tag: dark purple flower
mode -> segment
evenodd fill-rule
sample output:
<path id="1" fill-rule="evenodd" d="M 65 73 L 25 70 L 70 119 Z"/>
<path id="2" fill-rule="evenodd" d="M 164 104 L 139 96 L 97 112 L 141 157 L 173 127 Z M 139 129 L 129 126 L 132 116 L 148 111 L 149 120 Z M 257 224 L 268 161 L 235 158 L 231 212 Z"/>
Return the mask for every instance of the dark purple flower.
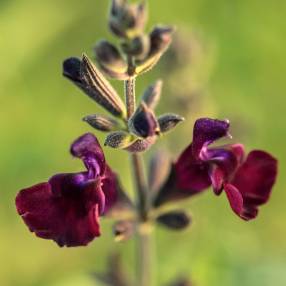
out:
<path id="1" fill-rule="evenodd" d="M 255 218 L 258 212 L 258 207 L 268 201 L 273 186 L 277 175 L 277 160 L 264 151 L 256 150 L 250 152 L 245 160 L 244 157 L 244 147 L 240 144 L 229 145 L 218 147 L 209 147 L 209 145 L 219 139 L 228 135 L 229 121 L 223 121 L 203 118 L 196 121 L 193 134 L 193 141 L 181 155 L 174 166 L 175 190 L 178 192 L 191 195 L 201 192 L 212 185 L 215 194 L 220 195 L 223 190 L 225 191 L 231 207 L 236 214 L 245 220 L 249 220 Z"/>
<path id="2" fill-rule="evenodd" d="M 79 138 L 72 144 L 71 149 L 72 155 L 82 160 L 88 170 L 78 173 L 58 174 L 50 178 L 48 182 L 38 184 L 29 188 L 21 190 L 16 197 L 16 204 L 17 210 L 31 231 L 35 233 L 38 237 L 55 240 L 59 246 L 77 246 L 86 245 L 96 237 L 100 235 L 99 216 L 107 212 L 110 207 L 114 204 L 117 198 L 117 178 L 105 162 L 104 154 L 95 136 L 88 133 Z"/>

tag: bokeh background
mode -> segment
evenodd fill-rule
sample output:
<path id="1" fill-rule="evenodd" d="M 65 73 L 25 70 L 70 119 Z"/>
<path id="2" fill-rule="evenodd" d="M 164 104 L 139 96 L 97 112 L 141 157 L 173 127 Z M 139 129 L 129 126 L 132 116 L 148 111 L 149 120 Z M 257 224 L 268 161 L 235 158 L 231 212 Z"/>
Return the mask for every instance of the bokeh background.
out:
<path id="1" fill-rule="evenodd" d="M 181 52 L 180 57 L 189 59 L 184 63 L 181 59 L 182 69 L 171 65 L 167 55 L 158 67 L 138 80 L 138 93 L 142 92 L 145 85 L 160 77 L 167 80 L 159 111 L 170 111 L 171 106 L 180 110 L 176 96 L 181 99 L 182 113 L 188 120 L 156 145 L 169 147 L 175 157 L 191 139 L 192 125 L 196 116 L 212 116 L 230 119 L 233 123 L 234 141 L 244 141 L 248 149 L 255 148 L 267 149 L 280 159 L 280 175 L 269 204 L 264 206 L 257 220 L 245 223 L 232 214 L 225 197 L 215 198 L 210 191 L 193 199 L 188 205 L 193 215 L 194 222 L 190 230 L 180 233 L 170 233 L 163 229 L 156 230 L 157 258 L 156 269 L 158 285 L 164 285 L 182 273 L 187 273 L 198 286 L 257 286 L 286 286 L 286 268 L 285 157 L 285 114 L 286 110 L 285 83 L 286 62 L 285 57 L 285 20 L 286 2 L 281 0 L 272 1 L 260 0 L 237 1 L 217 0 L 179 0 L 174 1 L 158 0 L 149 2 L 150 12 L 149 28 L 157 22 L 176 24 L 179 31 L 184 29 L 184 41 L 190 45 L 191 55 L 186 49 Z M 127 269 L 131 272 L 134 264 L 133 255 L 134 245 L 132 241 L 121 244 L 114 244 L 109 222 L 104 221 L 104 236 L 85 248 L 67 249 L 58 248 L 54 242 L 38 239 L 30 233 L 15 212 L 14 199 L 19 189 L 47 179 L 54 173 L 81 170 L 81 162 L 72 159 L 68 152 L 70 142 L 79 135 L 91 129 L 81 121 L 82 116 L 102 110 L 61 76 L 61 61 L 72 55 L 80 55 L 84 51 L 91 55 L 94 43 L 101 38 L 112 39 L 106 26 L 108 0 L 0 0 L 0 135 L 0 286 L 83 286 L 100 285 L 91 278 L 90 272 L 103 270 L 109 253 L 116 250 L 123 254 Z M 120 173 L 126 189 L 131 190 L 127 153 L 104 149 L 111 166 Z M 113 82 L 122 95 L 122 83 Z M 102 142 L 103 135 L 96 133 Z"/>

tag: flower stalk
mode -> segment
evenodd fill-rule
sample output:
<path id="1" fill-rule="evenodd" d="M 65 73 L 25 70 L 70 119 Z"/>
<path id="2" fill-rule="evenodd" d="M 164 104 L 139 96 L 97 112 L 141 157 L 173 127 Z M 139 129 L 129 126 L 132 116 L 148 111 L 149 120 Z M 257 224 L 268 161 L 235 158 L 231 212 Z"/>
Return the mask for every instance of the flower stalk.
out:
<path id="1" fill-rule="evenodd" d="M 133 170 L 134 176 L 134 181 L 136 190 L 137 198 L 138 225 L 137 230 L 136 258 L 137 264 L 137 273 L 139 286 L 150 286 L 152 282 L 152 277 L 151 272 L 152 262 L 151 239 L 151 232 L 148 226 L 148 215 L 149 201 L 148 196 L 146 179 L 144 171 L 144 164 L 142 155 L 139 153 L 130 153 L 131 161 L 131 165 Z M 135 86 L 135 78 L 130 78 L 124 82 L 125 90 L 125 99 L 128 119 L 130 119 L 134 112 L 136 107 Z"/>

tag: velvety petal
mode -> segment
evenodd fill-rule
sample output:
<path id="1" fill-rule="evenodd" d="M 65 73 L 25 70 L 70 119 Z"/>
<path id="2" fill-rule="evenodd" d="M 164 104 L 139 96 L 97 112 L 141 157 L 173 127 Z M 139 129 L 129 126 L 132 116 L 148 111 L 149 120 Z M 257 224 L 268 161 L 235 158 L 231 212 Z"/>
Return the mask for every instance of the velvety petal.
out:
<path id="1" fill-rule="evenodd" d="M 208 162 L 212 167 L 210 172 L 210 176 L 212 183 L 213 189 L 215 194 L 219 195 L 223 191 L 223 182 L 228 182 L 235 172 L 241 163 L 243 156 L 244 152 L 240 143 L 235 145 L 228 145 L 218 148 L 203 148 L 200 157 L 204 160 Z"/>
<path id="2" fill-rule="evenodd" d="M 71 147 L 71 151 L 72 155 L 79 158 L 83 160 L 89 171 L 93 171 L 96 175 L 102 175 L 105 171 L 105 159 L 104 154 L 100 145 L 97 139 L 94 135 L 90 133 L 87 133 L 75 140 Z"/>
<path id="3" fill-rule="evenodd" d="M 236 144 L 228 145 L 228 149 L 234 154 L 237 160 L 238 164 L 242 163 L 244 159 L 245 153 L 245 149 L 243 144 L 238 144 L 240 143 Z"/>
<path id="4" fill-rule="evenodd" d="M 87 178 L 87 172 L 83 172 L 81 173 L 67 173 L 59 174 L 55 175 L 49 179 L 49 183 L 54 196 L 72 196 L 81 191 L 81 187 L 80 186 L 84 184 L 86 182 Z"/>
<path id="5" fill-rule="evenodd" d="M 242 195 L 244 203 L 243 208 L 241 215 L 242 218 L 247 220 L 252 219 L 257 215 L 258 210 L 258 206 L 259 206 L 267 202 L 270 196 L 272 188 L 275 182 L 277 173 L 277 160 L 269 154 L 263 151 L 255 150 L 250 152 L 246 160 L 243 164 L 237 171 L 235 176 L 231 182 L 231 184 L 237 188 Z"/>
<path id="6" fill-rule="evenodd" d="M 192 145 L 193 151 L 193 157 L 198 158 L 203 147 L 208 145 L 221 138 L 228 135 L 229 125 L 229 121 L 225 120 L 224 121 L 207 118 L 201 118 L 196 121 L 194 126 L 193 135 L 193 141 Z"/>
<path id="7" fill-rule="evenodd" d="M 243 209 L 243 198 L 241 194 L 238 189 L 234 186 L 230 184 L 226 184 L 225 183 L 224 188 L 225 191 L 231 207 L 234 212 L 240 217 Z"/>
<path id="8" fill-rule="evenodd" d="M 212 184 L 213 189 L 215 194 L 218 195 L 220 195 L 223 190 L 223 185 L 225 178 L 225 174 L 222 169 L 216 166 L 215 166 L 210 173 L 210 177 Z"/>
<path id="9" fill-rule="evenodd" d="M 211 185 L 211 180 L 209 176 L 210 166 L 208 162 L 201 161 L 194 158 L 192 151 L 193 150 L 192 145 L 189 145 L 185 151 L 181 155 L 176 163 L 174 167 L 175 169 L 176 184 L 177 188 L 183 190 L 188 191 L 191 193 L 196 193 L 201 191 L 207 188 Z"/>
<path id="10" fill-rule="evenodd" d="M 239 165 L 239 160 L 238 162 L 237 156 L 232 149 L 227 147 L 226 145 L 225 149 L 221 148 L 206 149 L 203 153 L 204 158 L 211 166 L 209 174 L 210 178 L 212 182 L 213 189 L 215 194 L 218 195 L 222 192 L 224 183 L 229 181 L 229 180 L 237 169 Z"/>
<path id="11" fill-rule="evenodd" d="M 75 190 L 69 193 L 67 192 L 55 193 L 52 189 L 51 184 L 47 183 L 42 183 L 20 191 L 16 198 L 16 204 L 17 210 L 31 231 L 35 233 L 39 237 L 47 239 L 51 239 L 57 242 L 59 246 L 77 246 L 86 245 L 96 237 L 100 235 L 100 230 L 98 218 L 99 217 L 100 191 L 100 182 L 97 180 L 86 184 L 82 191 L 76 192 Z"/>
<path id="12" fill-rule="evenodd" d="M 102 178 L 102 189 L 106 199 L 105 202 L 105 212 L 109 212 L 108 211 L 117 201 L 118 197 L 118 193 L 119 183 L 117 177 L 117 176 L 111 169 L 107 164 L 106 169 L 104 176 Z"/>
<path id="13" fill-rule="evenodd" d="M 234 154 L 231 150 L 224 148 L 226 149 L 220 148 L 216 148 L 210 149 L 209 147 L 207 151 L 204 152 L 208 153 L 203 157 L 206 157 L 205 161 L 206 161 L 210 164 L 211 164 L 215 165 L 221 169 L 225 176 L 225 179 L 233 174 L 233 173 L 237 168 L 239 164 L 235 152 Z"/>

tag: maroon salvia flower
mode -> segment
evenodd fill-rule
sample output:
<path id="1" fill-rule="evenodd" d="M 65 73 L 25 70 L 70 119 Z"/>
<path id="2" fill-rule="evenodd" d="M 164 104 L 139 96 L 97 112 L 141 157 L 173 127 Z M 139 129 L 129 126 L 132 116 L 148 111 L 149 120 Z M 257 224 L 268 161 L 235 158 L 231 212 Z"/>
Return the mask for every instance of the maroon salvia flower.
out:
<path id="1" fill-rule="evenodd" d="M 215 194 L 219 196 L 224 189 L 231 207 L 236 214 L 243 219 L 248 220 L 255 218 L 258 212 L 258 207 L 268 201 L 273 186 L 277 175 L 277 163 L 276 159 L 266 152 L 258 150 L 254 150 L 249 153 L 246 159 L 244 159 L 244 147 L 240 144 L 228 145 L 220 147 L 209 147 L 209 145 L 219 139 L 228 135 L 229 125 L 229 121 L 223 121 L 203 118 L 196 121 L 193 133 L 193 141 L 181 155 L 176 163 L 174 167 L 174 174 L 176 189 L 191 195 L 199 193 L 212 185 Z"/>
<path id="2" fill-rule="evenodd" d="M 117 196 L 117 178 L 105 162 L 104 154 L 95 136 L 89 133 L 87 133 L 76 140 L 71 147 L 71 152 L 73 156 L 81 159 L 88 170 L 78 173 L 58 174 L 50 178 L 48 182 L 41 183 L 26 189 L 21 190 L 16 197 L 16 204 L 17 210 L 31 231 L 35 233 L 38 237 L 55 240 L 59 246 L 79 246 L 87 244 L 100 234 L 99 216 L 104 214 L 113 204 L 116 200 Z"/>

